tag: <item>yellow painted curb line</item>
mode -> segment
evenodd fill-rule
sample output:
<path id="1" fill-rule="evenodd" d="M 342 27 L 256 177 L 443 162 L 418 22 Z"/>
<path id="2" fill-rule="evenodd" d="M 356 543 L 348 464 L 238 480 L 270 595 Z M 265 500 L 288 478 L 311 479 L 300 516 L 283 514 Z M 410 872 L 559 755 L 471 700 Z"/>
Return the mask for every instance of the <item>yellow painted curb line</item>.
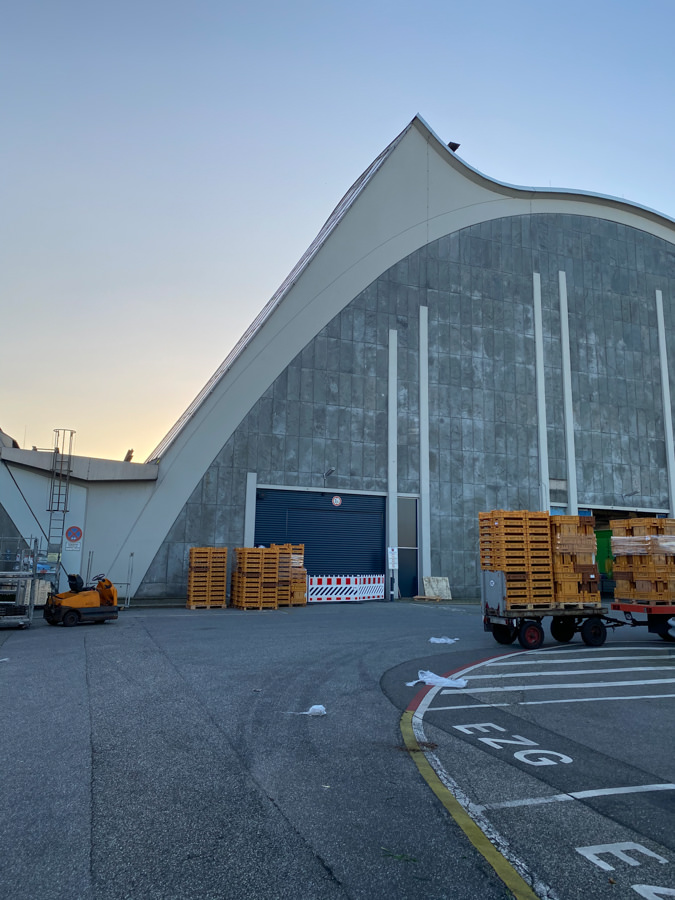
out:
<path id="1" fill-rule="evenodd" d="M 540 900 L 531 887 L 491 842 L 458 801 L 440 780 L 421 749 L 414 734 L 412 723 L 413 711 L 407 709 L 402 715 L 400 726 L 404 742 L 422 777 L 473 845 L 494 870 L 517 900 Z"/>

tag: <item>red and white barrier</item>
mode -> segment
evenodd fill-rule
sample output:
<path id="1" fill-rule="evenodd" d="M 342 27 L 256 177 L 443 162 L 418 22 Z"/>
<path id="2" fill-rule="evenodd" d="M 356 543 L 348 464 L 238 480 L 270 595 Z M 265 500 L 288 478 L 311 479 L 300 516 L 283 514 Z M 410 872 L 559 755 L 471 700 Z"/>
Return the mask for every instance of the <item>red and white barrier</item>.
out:
<path id="1" fill-rule="evenodd" d="M 307 599 L 309 603 L 316 602 L 343 602 L 379 599 L 384 599 L 385 593 L 385 575 L 351 575 L 347 576 L 309 576 L 309 591 Z"/>

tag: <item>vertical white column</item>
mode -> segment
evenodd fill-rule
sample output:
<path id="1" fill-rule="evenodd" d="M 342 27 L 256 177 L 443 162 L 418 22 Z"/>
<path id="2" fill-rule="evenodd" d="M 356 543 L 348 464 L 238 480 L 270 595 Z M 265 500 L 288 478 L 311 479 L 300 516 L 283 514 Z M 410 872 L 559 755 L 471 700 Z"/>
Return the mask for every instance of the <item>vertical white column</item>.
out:
<path id="1" fill-rule="evenodd" d="M 534 322 L 535 338 L 535 375 L 537 410 L 539 465 L 539 503 L 541 511 L 548 511 L 550 504 L 550 495 L 546 417 L 545 382 L 541 288 L 541 278 L 539 273 L 533 273 Z"/>
<path id="2" fill-rule="evenodd" d="M 419 376 L 420 438 L 419 444 L 420 456 L 420 474 L 419 526 L 418 543 L 419 577 L 431 576 L 431 533 L 429 447 L 429 382 L 428 335 L 428 307 L 421 305 L 419 321 Z"/>
<path id="3" fill-rule="evenodd" d="M 248 471 L 246 481 L 245 513 L 244 516 L 244 547 L 254 547 L 255 525 L 256 499 L 257 487 L 257 473 Z"/>
<path id="4" fill-rule="evenodd" d="M 387 547 L 398 547 L 398 443 L 397 422 L 398 418 L 397 351 L 397 331 L 393 329 L 389 331 L 388 382 L 388 473 L 387 502 Z M 394 596 L 398 596 L 398 572 L 394 571 Z"/>
<path id="5" fill-rule="evenodd" d="M 663 416 L 669 493 L 669 517 L 675 517 L 675 454 L 673 438 L 673 429 L 669 380 L 669 368 L 668 363 L 664 321 L 662 291 L 656 289 L 656 303 L 660 369 L 662 389 Z"/>
<path id="6" fill-rule="evenodd" d="M 559 281 L 562 363 L 563 385 L 563 402 L 567 471 L 568 499 L 568 515 L 578 515 L 578 501 L 573 408 L 572 397 L 571 369 L 569 327 L 566 275 L 565 271 L 559 271 Z"/>

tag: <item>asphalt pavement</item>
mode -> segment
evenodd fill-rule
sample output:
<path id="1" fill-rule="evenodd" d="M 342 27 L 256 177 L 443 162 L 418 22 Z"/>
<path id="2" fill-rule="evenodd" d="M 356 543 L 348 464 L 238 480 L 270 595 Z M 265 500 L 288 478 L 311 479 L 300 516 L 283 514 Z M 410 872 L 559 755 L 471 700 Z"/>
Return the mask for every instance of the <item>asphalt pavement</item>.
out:
<path id="1" fill-rule="evenodd" d="M 0 751 L 4 767 L 0 811 L 0 896 L 18 900 L 156 898 L 323 900 L 327 898 L 492 900 L 510 895 L 503 881 L 430 786 L 401 735 L 402 714 L 412 708 L 421 752 L 540 896 L 668 897 L 675 893 L 639 893 L 634 885 L 673 889 L 673 790 L 665 788 L 602 795 L 597 790 L 672 784 L 672 683 L 673 647 L 646 633 L 622 629 L 601 648 L 555 644 L 527 654 L 499 646 L 482 629 L 477 605 L 396 602 L 351 604 L 263 611 L 159 609 L 123 611 L 116 623 L 52 629 L 38 618 L 29 631 L 0 630 Z M 559 686 L 592 681 L 661 681 L 659 686 L 598 687 L 617 696 L 643 692 L 660 695 L 647 701 L 555 703 L 588 690 Z M 408 686 L 422 668 L 441 674 L 467 670 L 468 692 Z M 545 688 L 546 672 L 593 666 L 600 657 L 605 674 L 556 675 L 557 688 Z M 452 645 L 429 643 L 433 636 L 460 638 Z M 314 704 L 326 707 L 324 716 L 304 715 Z M 537 665 L 563 652 L 565 664 Z M 557 762 L 533 767 L 536 758 Z"/>

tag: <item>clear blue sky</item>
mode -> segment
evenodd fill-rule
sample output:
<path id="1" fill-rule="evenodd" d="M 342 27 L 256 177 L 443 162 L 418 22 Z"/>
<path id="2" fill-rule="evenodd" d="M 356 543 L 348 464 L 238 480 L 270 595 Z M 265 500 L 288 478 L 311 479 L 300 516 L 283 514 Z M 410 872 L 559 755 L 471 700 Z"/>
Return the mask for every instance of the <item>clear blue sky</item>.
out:
<path id="1" fill-rule="evenodd" d="M 26 446 L 50 447 L 55 426 L 76 429 L 76 453 L 121 459 L 130 447 L 141 462 L 176 420 L 303 253 L 347 188 L 418 112 L 443 140 L 461 142 L 460 157 L 493 178 L 515 184 L 576 188 L 625 198 L 675 217 L 675 181 L 673 177 L 675 58 L 672 49 L 675 15 L 674 0 L 573 0 L 564 4 L 451 0 L 304 2 L 229 3 L 224 0 L 27 0 L 5 5 L 0 16 L 0 118 L 3 138 L 0 147 L 0 427 Z"/>

